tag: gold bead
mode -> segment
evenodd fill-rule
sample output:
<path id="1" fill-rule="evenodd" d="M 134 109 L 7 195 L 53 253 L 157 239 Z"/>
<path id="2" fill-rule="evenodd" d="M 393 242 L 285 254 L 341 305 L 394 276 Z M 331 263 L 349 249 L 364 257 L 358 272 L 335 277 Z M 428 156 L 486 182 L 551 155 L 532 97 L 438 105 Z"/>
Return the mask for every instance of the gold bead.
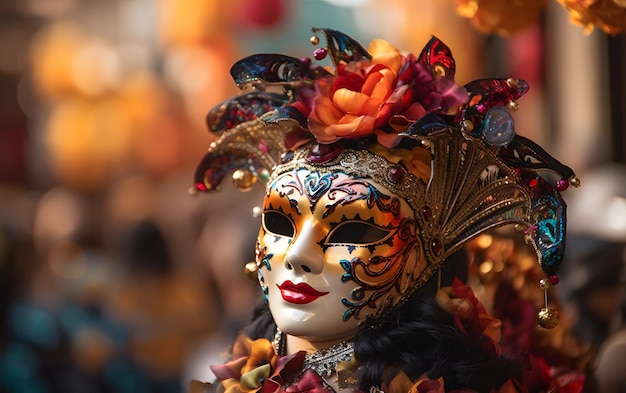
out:
<path id="1" fill-rule="evenodd" d="M 188 195 L 195 197 L 196 196 L 200 193 L 199 192 L 196 188 L 197 187 L 192 186 L 188 188 Z"/>
<path id="2" fill-rule="evenodd" d="M 508 78 L 506 81 L 507 85 L 512 88 L 514 88 L 518 86 L 520 80 L 512 78 Z"/>
<path id="3" fill-rule="evenodd" d="M 545 290 L 549 288 L 551 285 L 550 281 L 546 278 L 542 278 L 539 282 L 541 289 Z"/>
<path id="4" fill-rule="evenodd" d="M 559 318 L 558 311 L 548 308 L 542 308 L 538 314 L 538 325 L 546 329 L 551 329 L 555 327 L 559 322 Z"/>
<path id="5" fill-rule="evenodd" d="M 316 45 L 319 43 L 319 37 L 315 35 L 314 35 L 310 37 L 310 40 L 311 44 Z"/>
<path id="6" fill-rule="evenodd" d="M 253 281 L 256 281 L 258 276 L 257 277 L 258 266 L 257 268 L 257 264 L 254 260 L 245 264 L 245 273 L 248 278 Z"/>
<path id="7" fill-rule="evenodd" d="M 238 188 L 244 191 L 250 189 L 256 181 L 256 178 L 249 169 L 238 169 L 234 171 L 232 176 L 233 184 Z"/>
<path id="8" fill-rule="evenodd" d="M 512 111 L 517 111 L 519 109 L 519 105 L 517 101 L 509 101 L 508 106 Z"/>
<path id="9" fill-rule="evenodd" d="M 579 187 L 580 187 L 580 179 L 576 177 L 573 177 L 573 178 L 569 180 L 570 185 L 576 188 Z"/>
<path id="10" fill-rule="evenodd" d="M 474 125 L 472 121 L 468 120 L 463 120 L 461 124 L 462 127 L 464 131 L 469 132 L 470 132 L 474 129 Z"/>

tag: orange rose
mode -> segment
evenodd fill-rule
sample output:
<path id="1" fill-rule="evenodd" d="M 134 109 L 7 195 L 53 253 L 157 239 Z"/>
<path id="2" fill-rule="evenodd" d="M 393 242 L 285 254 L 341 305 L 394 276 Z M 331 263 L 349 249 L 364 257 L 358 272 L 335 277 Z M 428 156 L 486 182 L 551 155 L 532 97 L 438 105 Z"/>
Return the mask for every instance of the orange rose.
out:
<path id="1" fill-rule="evenodd" d="M 404 56 L 395 48 L 385 41 L 378 39 L 373 41 L 368 50 L 372 56 L 371 60 L 363 60 L 346 65 L 339 64 L 336 76 L 315 81 L 319 95 L 314 98 L 308 121 L 308 127 L 319 143 L 329 144 L 342 139 L 353 139 L 376 134 L 379 142 L 388 147 L 394 147 L 399 141 L 397 132 L 402 131 L 429 112 L 438 112 L 445 113 L 465 102 L 467 98 L 465 89 L 455 84 L 453 80 L 436 74 L 429 65 L 420 63 L 414 55 Z"/>

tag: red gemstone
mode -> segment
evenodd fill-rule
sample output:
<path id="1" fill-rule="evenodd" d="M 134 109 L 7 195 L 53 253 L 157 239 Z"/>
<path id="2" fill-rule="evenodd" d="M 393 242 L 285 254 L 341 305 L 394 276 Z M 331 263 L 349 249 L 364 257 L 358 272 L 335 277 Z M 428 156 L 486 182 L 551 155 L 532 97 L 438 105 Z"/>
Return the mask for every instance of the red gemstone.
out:
<path id="1" fill-rule="evenodd" d="M 306 160 L 313 163 L 323 163 L 328 162 L 336 158 L 343 150 L 343 146 L 339 144 L 335 143 L 336 144 L 313 144 L 309 149 L 307 157 L 306 155 Z"/>
<path id="2" fill-rule="evenodd" d="M 529 186 L 532 188 L 536 187 L 539 183 L 539 180 L 536 178 L 529 181 Z"/>
<path id="3" fill-rule="evenodd" d="M 395 183 L 400 183 L 404 177 L 404 173 L 403 172 L 400 168 L 396 167 L 393 167 L 389 169 L 389 178 Z"/>
<path id="4" fill-rule="evenodd" d="M 559 282 L 559 277 L 556 275 L 550 275 L 548 278 L 550 282 L 553 286 L 557 285 Z"/>
<path id="5" fill-rule="evenodd" d="M 437 256 L 439 256 L 441 254 L 442 250 L 442 245 L 441 241 L 437 238 L 436 238 L 432 240 L 432 242 L 431 246 L 433 253 Z"/>
<path id="6" fill-rule="evenodd" d="M 327 49 L 325 48 L 319 48 L 314 51 L 314 58 L 317 60 L 323 60 L 327 55 Z"/>
<path id="7" fill-rule="evenodd" d="M 563 179 L 561 179 L 557 181 L 556 186 L 557 190 L 560 191 L 565 191 L 567 188 L 568 190 L 569 185 L 568 181 Z"/>
<path id="8" fill-rule="evenodd" d="M 423 217 L 425 221 L 429 221 L 432 217 L 432 211 L 430 207 L 428 206 L 424 206 L 422 209 L 422 217 Z"/>

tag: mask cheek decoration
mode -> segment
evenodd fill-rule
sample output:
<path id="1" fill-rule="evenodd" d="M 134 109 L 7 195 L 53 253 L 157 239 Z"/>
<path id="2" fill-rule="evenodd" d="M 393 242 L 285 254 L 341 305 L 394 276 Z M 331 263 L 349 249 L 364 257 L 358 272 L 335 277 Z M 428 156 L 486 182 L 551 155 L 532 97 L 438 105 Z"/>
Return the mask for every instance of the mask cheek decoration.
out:
<path id="1" fill-rule="evenodd" d="M 421 243 L 417 235 L 417 230 L 414 220 L 407 218 L 394 230 L 387 243 L 374 247 L 368 258 L 356 257 L 340 260 L 346 272 L 343 279 L 354 281 L 357 286 L 351 294 L 351 299 L 344 299 L 344 304 L 350 309 L 345 316 L 359 319 L 376 318 L 402 301 L 405 295 L 410 293 L 422 271 L 426 265 L 421 250 Z"/>

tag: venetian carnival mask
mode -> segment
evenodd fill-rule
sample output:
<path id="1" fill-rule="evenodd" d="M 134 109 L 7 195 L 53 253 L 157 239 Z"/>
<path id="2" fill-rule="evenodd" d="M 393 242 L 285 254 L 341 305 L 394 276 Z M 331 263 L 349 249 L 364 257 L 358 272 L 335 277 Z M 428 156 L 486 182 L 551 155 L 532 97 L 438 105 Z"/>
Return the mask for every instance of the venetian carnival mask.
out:
<path id="1" fill-rule="evenodd" d="M 340 168 L 314 168 L 303 165 L 280 173 L 269 185 L 263 208 L 263 224 L 259 235 L 258 252 L 261 263 L 259 273 L 260 281 L 276 323 L 282 331 L 301 337 L 336 338 L 351 332 L 367 317 L 378 314 L 397 303 L 404 293 L 414 286 L 414 282 L 426 265 L 417 234 L 418 229 L 412 208 L 400 197 L 369 178 L 351 176 Z"/>
<path id="2" fill-rule="evenodd" d="M 541 286 L 555 285 L 564 247 L 565 205 L 559 193 L 578 181 L 571 169 L 556 161 L 535 143 L 515 133 L 513 119 L 509 112 L 529 87 L 524 81 L 513 79 L 482 79 L 460 87 L 454 81 L 455 65 L 450 50 L 434 36 L 419 55 L 405 55 L 382 40 L 375 40 L 367 50 L 345 34 L 329 29 L 313 29 L 327 38 L 327 46 L 314 51 L 316 61 L 330 56 L 335 70 L 317 65 L 309 58 L 299 59 L 283 55 L 254 55 L 240 60 L 230 70 L 236 82 L 246 92 L 213 108 L 206 119 L 211 131 L 220 135 L 196 170 L 194 191 L 214 191 L 229 171 L 240 188 L 248 188 L 258 179 L 267 182 L 257 253 L 258 276 L 278 327 L 298 337 L 347 333 L 400 304 L 436 273 L 448 257 L 481 232 L 506 224 L 519 224 L 536 250 L 539 262 L 546 274 Z M 317 45 L 320 39 L 316 36 L 310 41 Z M 545 313 L 553 313 L 546 303 Z"/>

